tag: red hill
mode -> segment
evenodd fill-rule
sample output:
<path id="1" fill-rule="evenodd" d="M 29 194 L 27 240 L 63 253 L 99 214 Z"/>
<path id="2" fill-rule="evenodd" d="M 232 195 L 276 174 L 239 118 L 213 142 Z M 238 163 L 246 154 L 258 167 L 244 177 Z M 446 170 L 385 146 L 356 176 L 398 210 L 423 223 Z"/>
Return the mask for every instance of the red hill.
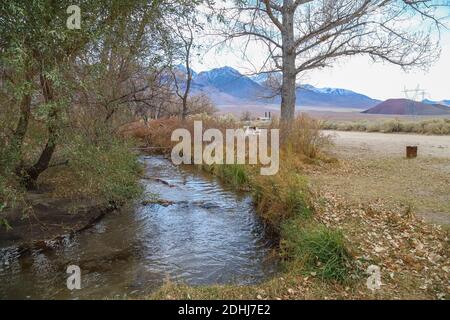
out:
<path id="1" fill-rule="evenodd" d="M 442 105 L 436 104 L 427 104 L 406 99 L 389 99 L 363 112 L 369 114 L 384 114 L 407 115 L 450 115 L 450 107 Z"/>

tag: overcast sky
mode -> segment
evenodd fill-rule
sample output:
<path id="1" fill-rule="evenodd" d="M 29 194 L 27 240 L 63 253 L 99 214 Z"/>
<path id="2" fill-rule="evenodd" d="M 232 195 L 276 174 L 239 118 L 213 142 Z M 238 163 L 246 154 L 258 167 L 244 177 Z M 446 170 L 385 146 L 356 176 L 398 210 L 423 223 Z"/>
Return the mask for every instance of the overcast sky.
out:
<path id="1" fill-rule="evenodd" d="M 307 83 L 319 87 L 332 87 L 348 89 L 382 100 L 390 98 L 405 98 L 404 89 L 415 89 L 418 85 L 427 92 L 426 98 L 435 100 L 450 99 L 450 31 L 445 31 L 442 35 L 441 43 L 442 47 L 442 53 L 439 61 L 430 67 L 428 72 L 420 70 L 406 73 L 399 67 L 384 63 L 374 63 L 367 57 L 352 57 L 338 63 L 332 68 L 314 71 L 301 79 L 301 83 Z M 198 72 L 224 66 L 231 66 L 245 74 L 255 70 L 242 58 L 241 54 L 225 48 L 218 50 L 211 50 L 207 53 L 196 58 L 193 64 L 194 70 Z M 257 57 L 262 48 L 254 48 L 249 49 L 249 56 Z"/>

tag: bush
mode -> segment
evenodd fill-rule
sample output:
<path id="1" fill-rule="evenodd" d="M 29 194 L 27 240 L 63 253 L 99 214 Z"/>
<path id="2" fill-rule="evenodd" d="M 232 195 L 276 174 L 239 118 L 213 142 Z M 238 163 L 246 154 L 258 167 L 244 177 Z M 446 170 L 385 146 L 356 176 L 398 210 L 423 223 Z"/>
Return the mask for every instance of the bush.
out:
<path id="1" fill-rule="evenodd" d="M 321 132 L 322 126 L 320 122 L 311 118 L 304 113 L 296 118 L 293 122 L 285 126 L 279 127 L 282 131 L 281 144 L 282 148 L 289 153 L 292 152 L 303 155 L 312 159 L 317 158 L 322 152 L 324 148 L 332 143 L 330 138 Z M 279 126 L 276 122 L 274 126 Z"/>
<path id="2" fill-rule="evenodd" d="M 416 124 L 418 123 L 411 122 L 407 121 L 409 122 L 400 122 L 400 132 L 411 133 L 416 132 L 420 132 L 420 130 L 418 130 L 418 126 L 420 129 L 420 125 Z"/>
<path id="3" fill-rule="evenodd" d="M 424 122 L 422 128 L 423 128 L 423 132 L 431 134 L 442 135 L 449 135 L 450 133 L 450 121 L 448 122 L 444 120 L 431 120 L 433 121 Z"/>
<path id="4" fill-rule="evenodd" d="M 286 194 L 283 199 L 286 207 L 287 212 L 289 212 L 292 216 L 297 217 L 304 219 L 310 218 L 312 214 L 307 204 L 305 187 L 306 183 L 303 179 L 297 176 L 296 179 L 287 186 Z"/>
<path id="5" fill-rule="evenodd" d="M 59 196 L 72 198 L 87 197 L 96 199 L 102 203 L 106 203 L 115 205 L 119 205 L 130 199 L 134 198 L 139 195 L 142 190 L 138 182 L 138 178 L 141 171 L 141 168 L 137 160 L 137 154 L 130 151 L 131 144 L 125 140 L 111 136 L 100 141 L 95 144 L 91 143 L 87 137 L 76 133 L 64 146 L 59 153 L 59 157 L 69 160 L 68 166 L 54 170 L 50 170 L 47 174 L 47 181 L 59 187 L 55 191 Z"/>
<path id="6" fill-rule="evenodd" d="M 382 123 L 380 128 L 378 131 L 385 133 L 393 133 L 400 132 L 400 124 L 399 120 L 388 120 Z"/>

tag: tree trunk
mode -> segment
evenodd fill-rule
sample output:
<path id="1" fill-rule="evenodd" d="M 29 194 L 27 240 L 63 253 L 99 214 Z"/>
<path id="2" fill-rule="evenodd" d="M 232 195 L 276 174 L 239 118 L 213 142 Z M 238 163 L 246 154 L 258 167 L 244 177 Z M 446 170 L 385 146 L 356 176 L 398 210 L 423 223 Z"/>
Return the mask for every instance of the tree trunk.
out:
<path id="1" fill-rule="evenodd" d="M 29 120 L 31 111 L 31 95 L 26 93 L 22 98 L 20 105 L 20 116 L 19 121 L 13 135 L 11 144 L 13 148 L 14 148 L 16 152 L 20 153 L 22 148 L 23 143 L 28 127 Z"/>
<path id="2" fill-rule="evenodd" d="M 295 114 L 296 94 L 296 67 L 295 62 L 296 58 L 294 44 L 294 10 L 288 9 L 292 7 L 292 0 L 285 0 L 284 3 L 285 8 L 283 12 L 282 23 L 284 29 L 285 29 L 282 35 L 282 73 L 281 104 L 281 121 L 287 123 L 291 122 L 294 118 Z"/>
<path id="3" fill-rule="evenodd" d="M 21 154 L 23 142 L 27 132 L 31 110 L 31 93 L 25 93 L 20 102 L 20 113 L 19 120 L 13 134 L 11 141 L 10 147 L 12 151 L 16 154 L 20 155 Z M 25 77 L 25 81 L 29 83 L 32 81 L 32 76 L 31 72 L 26 72 Z"/>
<path id="4" fill-rule="evenodd" d="M 40 156 L 37 162 L 31 167 L 26 170 L 25 185 L 28 189 L 35 189 L 37 180 L 40 174 L 44 172 L 48 168 L 53 154 L 56 148 L 56 135 L 54 131 L 49 129 L 49 137 L 45 147 Z"/>
<path id="5" fill-rule="evenodd" d="M 283 53 L 283 76 L 281 92 L 281 120 L 284 122 L 291 122 L 294 118 L 295 114 L 296 96 L 296 86 L 295 63 L 295 55 Z"/>
<path id="6" fill-rule="evenodd" d="M 49 166 L 51 159 L 56 148 L 57 138 L 57 130 L 56 126 L 57 116 L 57 111 L 53 109 L 50 114 L 47 127 L 48 133 L 48 139 L 46 144 L 37 162 L 32 166 L 26 170 L 25 185 L 28 189 L 35 189 L 37 180 L 40 174 L 44 172 Z M 53 101 L 54 99 L 52 86 L 50 80 L 41 74 L 40 79 L 44 99 L 46 103 Z"/>
<path id="7" fill-rule="evenodd" d="M 190 69 L 189 63 L 187 63 L 188 68 L 187 75 L 187 79 L 185 92 L 183 96 L 182 103 L 182 121 L 184 122 L 186 119 L 188 111 L 188 99 L 191 83 L 192 79 L 192 75 Z"/>
<path id="8" fill-rule="evenodd" d="M 191 49 L 193 41 L 193 37 L 192 32 L 191 30 L 191 38 L 189 38 L 188 42 L 185 42 L 186 54 L 185 60 L 187 76 L 186 86 L 184 94 L 182 98 L 182 121 L 184 122 L 186 119 L 188 111 L 188 98 L 190 90 L 192 79 L 192 71 L 190 67 L 190 59 Z"/>

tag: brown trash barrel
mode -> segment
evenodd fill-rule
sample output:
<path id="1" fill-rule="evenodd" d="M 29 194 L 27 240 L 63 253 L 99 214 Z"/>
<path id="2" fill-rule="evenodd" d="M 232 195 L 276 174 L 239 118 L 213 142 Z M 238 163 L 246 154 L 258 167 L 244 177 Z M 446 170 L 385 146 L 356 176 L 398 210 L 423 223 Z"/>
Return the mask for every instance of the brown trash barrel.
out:
<path id="1" fill-rule="evenodd" d="M 407 158 L 415 158 L 417 157 L 418 147 L 416 146 L 407 146 L 406 149 L 406 154 Z"/>

